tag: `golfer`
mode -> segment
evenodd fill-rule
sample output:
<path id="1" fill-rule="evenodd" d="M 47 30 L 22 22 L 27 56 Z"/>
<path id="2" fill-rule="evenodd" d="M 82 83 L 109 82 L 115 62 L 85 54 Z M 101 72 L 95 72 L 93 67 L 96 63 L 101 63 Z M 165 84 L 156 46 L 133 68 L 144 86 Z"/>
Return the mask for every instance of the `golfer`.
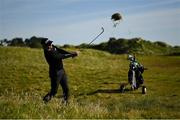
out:
<path id="1" fill-rule="evenodd" d="M 44 55 L 48 64 L 49 64 L 49 76 L 51 80 L 51 89 L 49 93 L 46 93 L 48 94 L 44 96 L 43 101 L 46 103 L 51 100 L 52 97 L 56 95 L 58 89 L 59 83 L 61 86 L 63 91 L 63 95 L 64 101 L 65 102 L 67 103 L 69 94 L 69 90 L 68 85 L 67 76 L 63 67 L 63 61 L 61 60 L 72 57 L 73 58 L 77 56 L 77 52 L 68 52 L 59 48 L 58 48 L 52 44 L 53 41 L 47 39 L 43 39 L 42 41 L 41 39 L 41 43 L 44 50 Z"/>

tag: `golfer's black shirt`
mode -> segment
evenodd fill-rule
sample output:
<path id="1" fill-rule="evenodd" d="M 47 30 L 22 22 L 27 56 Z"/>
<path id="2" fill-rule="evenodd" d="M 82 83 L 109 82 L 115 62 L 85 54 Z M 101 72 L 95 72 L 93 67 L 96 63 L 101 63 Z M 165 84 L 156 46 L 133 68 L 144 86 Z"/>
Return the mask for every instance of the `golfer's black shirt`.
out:
<path id="1" fill-rule="evenodd" d="M 49 51 L 44 49 L 44 53 L 46 60 L 47 61 L 49 65 L 49 69 L 52 70 L 58 70 L 63 69 L 63 64 L 62 59 L 68 58 L 73 56 L 72 55 L 72 54 L 68 52 L 58 48 L 53 47 L 53 49 Z"/>

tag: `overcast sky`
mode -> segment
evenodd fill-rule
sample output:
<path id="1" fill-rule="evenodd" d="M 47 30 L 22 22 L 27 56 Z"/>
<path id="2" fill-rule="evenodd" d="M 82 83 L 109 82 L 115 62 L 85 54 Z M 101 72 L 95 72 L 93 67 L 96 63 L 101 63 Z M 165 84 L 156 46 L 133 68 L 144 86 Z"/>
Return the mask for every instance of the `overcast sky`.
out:
<path id="1" fill-rule="evenodd" d="M 33 36 L 42 37 L 47 37 L 52 40 L 53 40 L 55 44 L 72 44 L 77 45 L 83 43 L 89 43 L 95 36 L 101 32 L 101 27 L 104 27 L 105 31 L 95 42 L 96 43 L 103 42 L 109 40 L 109 37 L 124 38 L 129 38 L 140 37 L 147 40 L 156 41 L 163 41 L 168 43 L 172 45 L 180 45 L 180 0 L 0 0 L 0 39 L 5 39 L 3 38 L 11 39 L 15 37 L 29 38 Z M 111 20 L 111 15 L 117 12 L 122 13 L 123 19 L 115 29 Z"/>

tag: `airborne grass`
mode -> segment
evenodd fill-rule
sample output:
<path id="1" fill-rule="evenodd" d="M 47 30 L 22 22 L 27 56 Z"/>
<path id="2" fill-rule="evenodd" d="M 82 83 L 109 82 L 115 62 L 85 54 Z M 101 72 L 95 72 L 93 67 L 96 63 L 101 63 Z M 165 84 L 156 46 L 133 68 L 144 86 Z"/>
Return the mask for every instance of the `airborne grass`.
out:
<path id="1" fill-rule="evenodd" d="M 118 92 L 119 86 L 120 83 L 127 82 L 127 74 L 129 62 L 126 59 L 126 55 L 113 55 L 109 53 L 95 50 L 87 49 L 82 50 L 80 56 L 74 59 L 70 59 L 64 60 L 65 67 L 69 80 L 70 93 L 71 95 L 69 103 L 67 106 L 62 103 L 62 97 L 61 99 L 62 91 L 60 86 L 57 95 L 47 104 L 42 103 L 42 97 L 50 90 L 50 83 L 48 75 L 48 66 L 44 58 L 42 50 L 36 49 L 12 47 L 0 47 L 0 118 L 75 118 L 172 118 L 170 119 L 180 118 L 180 88 L 179 90 L 180 82 L 180 56 L 137 56 L 138 59 L 148 70 L 144 72 L 145 84 L 148 90 L 146 95 L 142 95 L 140 89 L 136 91 L 128 91 L 122 94 Z"/>

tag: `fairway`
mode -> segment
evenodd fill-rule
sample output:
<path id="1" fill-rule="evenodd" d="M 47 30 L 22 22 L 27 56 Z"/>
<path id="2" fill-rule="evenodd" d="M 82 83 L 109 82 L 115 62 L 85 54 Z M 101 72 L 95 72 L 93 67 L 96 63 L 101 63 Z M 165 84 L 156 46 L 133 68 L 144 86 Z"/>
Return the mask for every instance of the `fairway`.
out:
<path id="1" fill-rule="evenodd" d="M 147 94 L 141 94 L 141 89 L 134 91 L 128 91 L 120 94 L 118 90 L 121 83 L 127 82 L 127 74 L 129 67 L 129 62 L 127 59 L 127 55 L 114 55 L 106 52 L 90 49 L 82 49 L 78 58 L 64 60 L 64 66 L 68 76 L 70 91 L 70 100 L 67 106 L 62 103 L 62 90 L 60 86 L 57 94 L 48 104 L 44 104 L 42 100 L 43 96 L 50 90 L 50 82 L 48 74 L 48 65 L 45 60 L 42 49 L 35 49 L 19 47 L 0 47 L 0 110 L 1 108 L 0 117 L 1 119 L 6 118 L 45 118 L 101 118 L 143 118 L 141 119 L 148 118 L 169 118 L 171 119 L 180 118 L 180 88 L 179 90 L 180 82 L 180 56 L 151 56 L 136 55 L 138 61 L 148 68 L 144 73 L 145 84 L 147 88 Z M 66 49 L 72 51 L 75 49 Z M 128 90 L 131 86 L 127 86 Z"/>

